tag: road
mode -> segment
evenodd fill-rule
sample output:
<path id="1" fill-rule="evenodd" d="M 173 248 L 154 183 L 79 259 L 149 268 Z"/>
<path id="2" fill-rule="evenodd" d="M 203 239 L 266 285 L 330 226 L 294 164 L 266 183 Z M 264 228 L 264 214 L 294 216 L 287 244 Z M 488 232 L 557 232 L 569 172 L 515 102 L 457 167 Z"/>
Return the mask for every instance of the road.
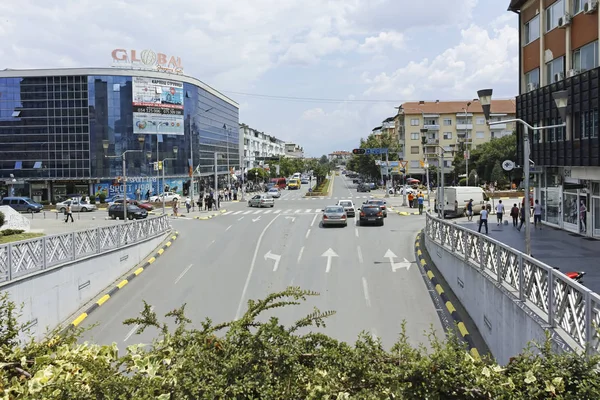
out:
<path id="1" fill-rule="evenodd" d="M 362 330 L 379 337 L 387 349 L 397 341 L 403 319 L 407 321 L 407 333 L 412 344 L 428 343 L 424 334 L 432 325 L 441 338 L 443 329 L 423 279 L 415 263 L 414 242 L 417 231 L 423 227 L 424 219 L 419 216 L 404 217 L 390 213 L 383 227 L 356 226 L 353 218 L 346 228 L 324 228 L 320 226 L 321 208 L 333 204 L 339 199 L 352 197 L 357 207 L 369 196 L 349 188 L 346 178 L 340 176 L 335 178 L 333 194 L 328 198 L 315 199 L 302 197 L 304 191 L 285 191 L 281 199 L 277 199 L 274 208 L 264 209 L 249 208 L 243 202 L 225 204 L 228 211 L 221 216 L 205 221 L 186 219 L 173 220 L 173 225 L 181 234 L 176 244 L 154 263 L 151 268 L 88 317 L 83 325 L 100 324 L 82 338 L 103 344 L 118 343 L 121 349 L 132 343 L 149 343 L 156 334 L 154 329 L 137 336 L 133 333 L 134 328 L 122 325 L 123 320 L 138 315 L 143 306 L 141 300 L 146 300 L 160 316 L 186 302 L 186 314 L 196 324 L 209 317 L 216 323 L 233 320 L 243 315 L 248 300 L 264 298 L 267 294 L 282 290 L 291 285 L 319 292 L 320 296 L 311 298 L 303 305 L 277 310 L 270 314 L 278 316 L 282 323 L 289 324 L 311 312 L 315 305 L 322 311 L 333 310 L 338 313 L 328 319 L 326 328 L 319 328 L 323 332 L 341 340 L 353 343 Z"/>

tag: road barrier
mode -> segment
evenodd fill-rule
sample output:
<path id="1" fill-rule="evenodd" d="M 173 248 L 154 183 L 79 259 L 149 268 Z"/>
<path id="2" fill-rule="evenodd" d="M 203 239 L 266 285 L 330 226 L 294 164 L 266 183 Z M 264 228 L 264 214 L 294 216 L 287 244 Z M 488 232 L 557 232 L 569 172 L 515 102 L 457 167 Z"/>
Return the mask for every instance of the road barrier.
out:
<path id="1" fill-rule="evenodd" d="M 428 213 L 426 217 L 425 237 L 442 248 L 471 268 L 475 269 L 491 282 L 506 289 L 517 297 L 518 301 L 530 311 L 540 316 L 544 321 L 543 329 L 561 329 L 578 347 L 585 348 L 588 353 L 598 353 L 600 349 L 600 335 L 596 329 L 600 324 L 600 296 L 582 285 L 569 278 L 559 271 L 548 265 L 485 235 L 470 230 L 455 223 L 439 219 Z"/>
<path id="2" fill-rule="evenodd" d="M 7 282 L 62 264 L 104 253 L 154 237 L 163 233 L 170 229 L 168 215 L 152 218 L 123 223 L 116 225 L 101 227 L 42 237 L 8 244 L 0 245 L 0 283 Z"/>

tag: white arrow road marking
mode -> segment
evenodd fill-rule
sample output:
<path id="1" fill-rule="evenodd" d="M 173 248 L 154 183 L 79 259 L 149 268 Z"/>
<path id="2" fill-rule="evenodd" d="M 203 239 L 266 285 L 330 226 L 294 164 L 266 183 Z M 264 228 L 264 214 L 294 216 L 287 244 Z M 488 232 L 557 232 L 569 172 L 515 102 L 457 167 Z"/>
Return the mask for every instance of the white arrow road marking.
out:
<path id="1" fill-rule="evenodd" d="M 132 328 L 128 333 L 124 339 L 124 342 L 126 342 L 135 332 L 139 327 L 139 326 L 137 323 L 136 325 L 132 327 Z M 152 311 L 154 310 L 154 306 L 151 306 L 150 309 L 150 311 Z"/>
<path id="2" fill-rule="evenodd" d="M 273 272 L 276 272 L 278 268 L 281 257 L 282 256 L 271 253 L 270 249 L 264 256 L 264 260 L 271 259 L 275 261 L 274 265 Z"/>
<path id="3" fill-rule="evenodd" d="M 403 262 L 395 263 L 392 265 L 392 269 L 394 272 L 398 269 L 402 269 L 405 268 L 408 270 L 409 270 L 411 263 L 405 258 L 403 258 Z"/>
<path id="4" fill-rule="evenodd" d="M 285 219 L 291 219 L 293 223 L 294 221 L 295 223 L 295 217 L 287 216 L 286 215 Z"/>
<path id="5" fill-rule="evenodd" d="M 329 273 L 331 266 L 332 257 L 338 257 L 338 255 L 330 248 L 322 254 L 322 257 L 327 257 L 327 260 L 326 273 Z"/>
<path id="6" fill-rule="evenodd" d="M 252 221 L 255 222 L 259 220 L 260 220 L 261 217 L 259 215 L 257 218 L 253 218 Z"/>

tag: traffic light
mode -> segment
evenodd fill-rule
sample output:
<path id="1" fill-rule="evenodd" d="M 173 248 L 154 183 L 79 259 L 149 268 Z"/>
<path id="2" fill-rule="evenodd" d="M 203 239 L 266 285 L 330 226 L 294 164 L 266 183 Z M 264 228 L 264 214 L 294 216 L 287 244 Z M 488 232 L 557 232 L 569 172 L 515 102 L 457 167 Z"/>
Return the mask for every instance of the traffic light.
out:
<path id="1" fill-rule="evenodd" d="M 162 170 L 163 168 L 163 161 L 158 161 L 158 170 Z"/>
<path id="2" fill-rule="evenodd" d="M 366 150 L 364 149 L 358 148 L 360 149 L 353 149 L 352 153 L 356 155 L 361 155 L 365 154 Z"/>

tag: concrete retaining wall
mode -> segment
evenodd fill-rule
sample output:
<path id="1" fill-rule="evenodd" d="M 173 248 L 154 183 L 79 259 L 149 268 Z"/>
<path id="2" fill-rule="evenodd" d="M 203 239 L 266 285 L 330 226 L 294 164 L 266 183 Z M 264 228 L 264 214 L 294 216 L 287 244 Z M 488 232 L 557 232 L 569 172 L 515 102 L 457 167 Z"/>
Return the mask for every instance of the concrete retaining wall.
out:
<path id="1" fill-rule="evenodd" d="M 37 340 L 41 338 L 47 333 L 47 328 L 51 329 L 55 328 L 121 276 L 143 261 L 171 232 L 167 232 L 156 237 L 103 254 L 82 259 L 33 274 L 0 286 L 0 290 L 9 293 L 10 299 L 18 305 L 23 304 L 21 322 L 31 324 L 31 331 Z"/>
<path id="2" fill-rule="evenodd" d="M 478 328 L 486 343 L 499 364 L 504 365 L 508 363 L 510 358 L 520 354 L 530 341 L 545 342 L 545 322 L 522 303 L 517 300 L 508 290 L 484 276 L 481 272 L 470 266 L 450 252 L 425 236 L 426 247 L 433 262 Z M 556 350 L 561 352 L 560 346 L 556 345 Z"/>

